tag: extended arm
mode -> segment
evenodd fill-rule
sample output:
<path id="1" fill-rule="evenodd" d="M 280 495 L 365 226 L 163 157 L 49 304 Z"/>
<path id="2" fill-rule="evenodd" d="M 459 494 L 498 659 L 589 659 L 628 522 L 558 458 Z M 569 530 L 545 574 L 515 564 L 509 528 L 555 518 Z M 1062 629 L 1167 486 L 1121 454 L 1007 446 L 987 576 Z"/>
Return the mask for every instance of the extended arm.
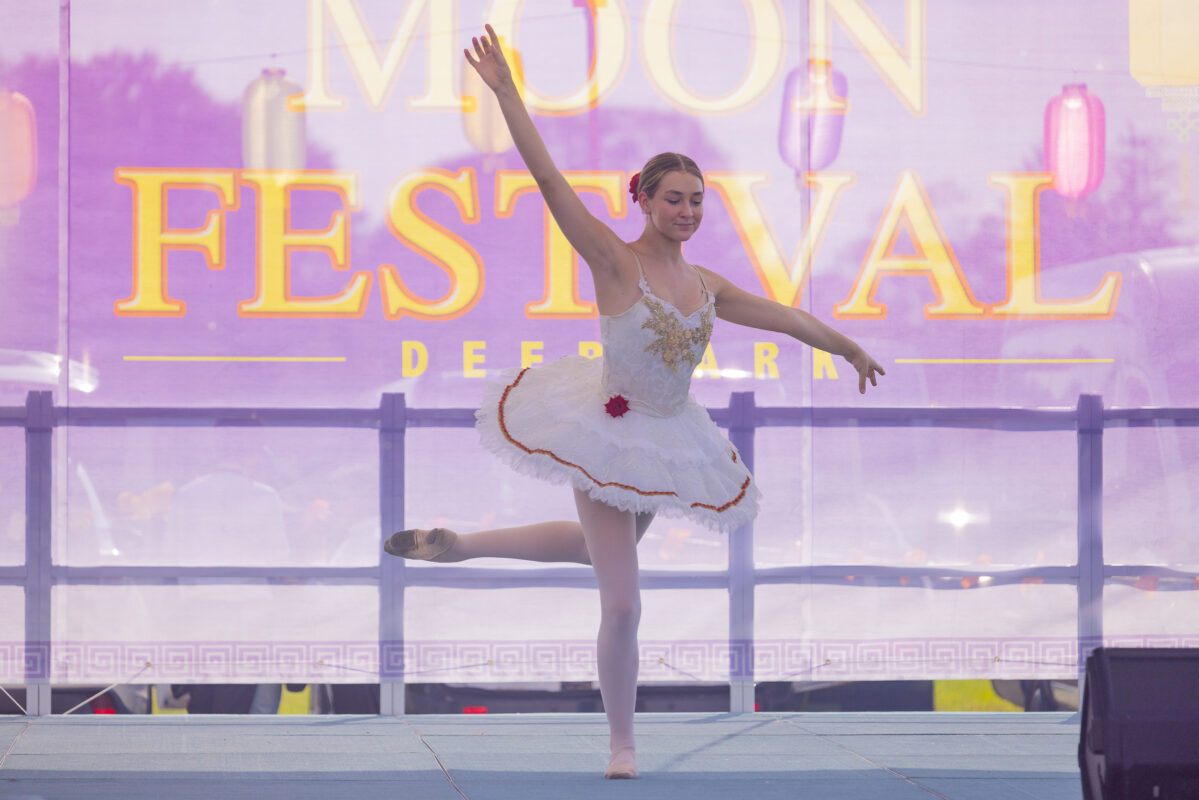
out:
<path id="1" fill-rule="evenodd" d="M 865 394 L 866 382 L 877 387 L 877 375 L 885 375 L 883 368 L 858 344 L 803 310 L 789 307 L 744 291 L 721 276 L 708 270 L 704 270 L 705 279 L 715 295 L 717 316 L 725 320 L 749 327 L 786 334 L 813 347 L 845 358 L 857 371 L 859 378 L 859 391 Z"/>
<path id="2" fill-rule="evenodd" d="M 469 49 L 465 51 L 467 60 L 494 93 L 520 156 L 536 181 L 549 210 L 568 241 L 595 273 L 616 273 L 618 254 L 623 244 L 617 235 L 589 212 L 554 163 L 520 96 L 494 30 L 487 24 L 487 37 L 473 39 L 474 55 Z"/>

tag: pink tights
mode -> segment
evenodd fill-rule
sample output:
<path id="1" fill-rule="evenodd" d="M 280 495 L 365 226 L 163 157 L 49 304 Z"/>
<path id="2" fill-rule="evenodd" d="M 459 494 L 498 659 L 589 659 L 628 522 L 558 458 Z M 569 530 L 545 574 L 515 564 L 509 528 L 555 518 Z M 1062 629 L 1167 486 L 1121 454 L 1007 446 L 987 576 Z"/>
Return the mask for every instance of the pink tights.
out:
<path id="1" fill-rule="evenodd" d="M 459 535 L 453 547 L 436 560 L 450 562 L 482 557 L 502 557 L 544 562 L 571 562 L 593 565 L 600 594 L 601 620 L 597 643 L 600 691 L 609 724 L 611 752 L 634 747 L 633 721 L 639 660 L 637 638 L 641 608 L 639 591 L 637 545 L 652 520 L 652 514 L 634 515 L 592 499 L 587 493 L 575 490 L 575 499 L 580 521 L 556 521 Z"/>

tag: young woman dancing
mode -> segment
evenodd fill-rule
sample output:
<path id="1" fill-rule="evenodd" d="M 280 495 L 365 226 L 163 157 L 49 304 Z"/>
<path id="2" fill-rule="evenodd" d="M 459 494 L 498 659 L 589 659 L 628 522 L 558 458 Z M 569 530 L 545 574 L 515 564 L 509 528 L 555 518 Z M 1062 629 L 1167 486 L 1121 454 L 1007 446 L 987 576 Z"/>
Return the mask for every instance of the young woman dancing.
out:
<path id="1" fill-rule="evenodd" d="M 476 417 L 483 444 L 522 473 L 573 487 L 579 519 L 458 535 L 444 528 L 399 531 L 384 544 L 387 553 L 406 558 L 448 562 L 484 557 L 590 564 L 594 570 L 600 595 L 601 619 L 597 645 L 600 691 L 610 730 L 611 758 L 604 777 L 629 778 L 637 776 L 633 724 L 638 666 L 637 632 L 640 615 L 637 545 L 655 514 L 685 516 L 724 532 L 733 531 L 756 516 L 758 492 L 738 453 L 689 392 L 691 374 L 703 356 L 715 317 L 746 326 L 787 334 L 809 345 L 843 357 L 858 371 L 860 392 L 885 372 L 861 347 L 804 312 L 745 292 L 714 272 L 685 262 L 681 246 L 695 234 L 704 213 L 704 176 L 690 158 L 669 152 L 653 157 L 630 183 L 630 191 L 646 222 L 641 236 L 629 244 L 589 213 L 554 164 L 523 103 L 492 27 L 465 56 L 495 95 L 518 150 L 562 232 L 591 270 L 600 317 L 603 359 L 572 356 L 535 368 L 508 371 L 491 387 Z"/>

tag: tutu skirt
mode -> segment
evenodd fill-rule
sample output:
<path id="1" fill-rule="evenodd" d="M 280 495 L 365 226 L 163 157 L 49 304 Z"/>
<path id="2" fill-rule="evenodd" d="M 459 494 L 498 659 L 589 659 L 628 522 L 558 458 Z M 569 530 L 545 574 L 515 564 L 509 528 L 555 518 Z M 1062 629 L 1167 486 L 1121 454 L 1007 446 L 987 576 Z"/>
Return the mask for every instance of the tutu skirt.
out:
<path id="1" fill-rule="evenodd" d="M 572 356 L 535 368 L 506 370 L 499 381 L 488 384 L 483 404 L 476 413 L 476 426 L 484 446 L 522 474 L 586 491 L 594 499 L 623 510 L 687 518 L 728 533 L 753 519 L 758 509 L 758 491 L 736 448 L 727 440 L 702 406 L 690 394 L 679 413 L 669 416 L 656 416 L 634 407 L 617 417 L 605 410 L 609 398 L 603 388 L 603 360 Z"/>

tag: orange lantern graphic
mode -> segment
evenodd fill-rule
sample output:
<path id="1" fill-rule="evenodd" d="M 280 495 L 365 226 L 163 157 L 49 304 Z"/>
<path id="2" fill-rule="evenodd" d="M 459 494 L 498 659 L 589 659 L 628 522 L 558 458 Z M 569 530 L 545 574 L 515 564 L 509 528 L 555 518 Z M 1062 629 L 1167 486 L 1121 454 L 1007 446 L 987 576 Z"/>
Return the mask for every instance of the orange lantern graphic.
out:
<path id="1" fill-rule="evenodd" d="M 19 93 L 0 87 L 0 209 L 13 209 L 30 194 L 36 182 L 37 162 L 36 119 L 33 107 L 29 100 Z"/>
<path id="2" fill-rule="evenodd" d="M 248 86 L 243 95 L 243 130 L 242 147 L 244 168 L 251 169 L 301 170 L 306 166 L 306 112 L 289 108 L 288 97 L 304 93 L 302 87 L 286 78 L 284 70 L 267 68 Z"/>

